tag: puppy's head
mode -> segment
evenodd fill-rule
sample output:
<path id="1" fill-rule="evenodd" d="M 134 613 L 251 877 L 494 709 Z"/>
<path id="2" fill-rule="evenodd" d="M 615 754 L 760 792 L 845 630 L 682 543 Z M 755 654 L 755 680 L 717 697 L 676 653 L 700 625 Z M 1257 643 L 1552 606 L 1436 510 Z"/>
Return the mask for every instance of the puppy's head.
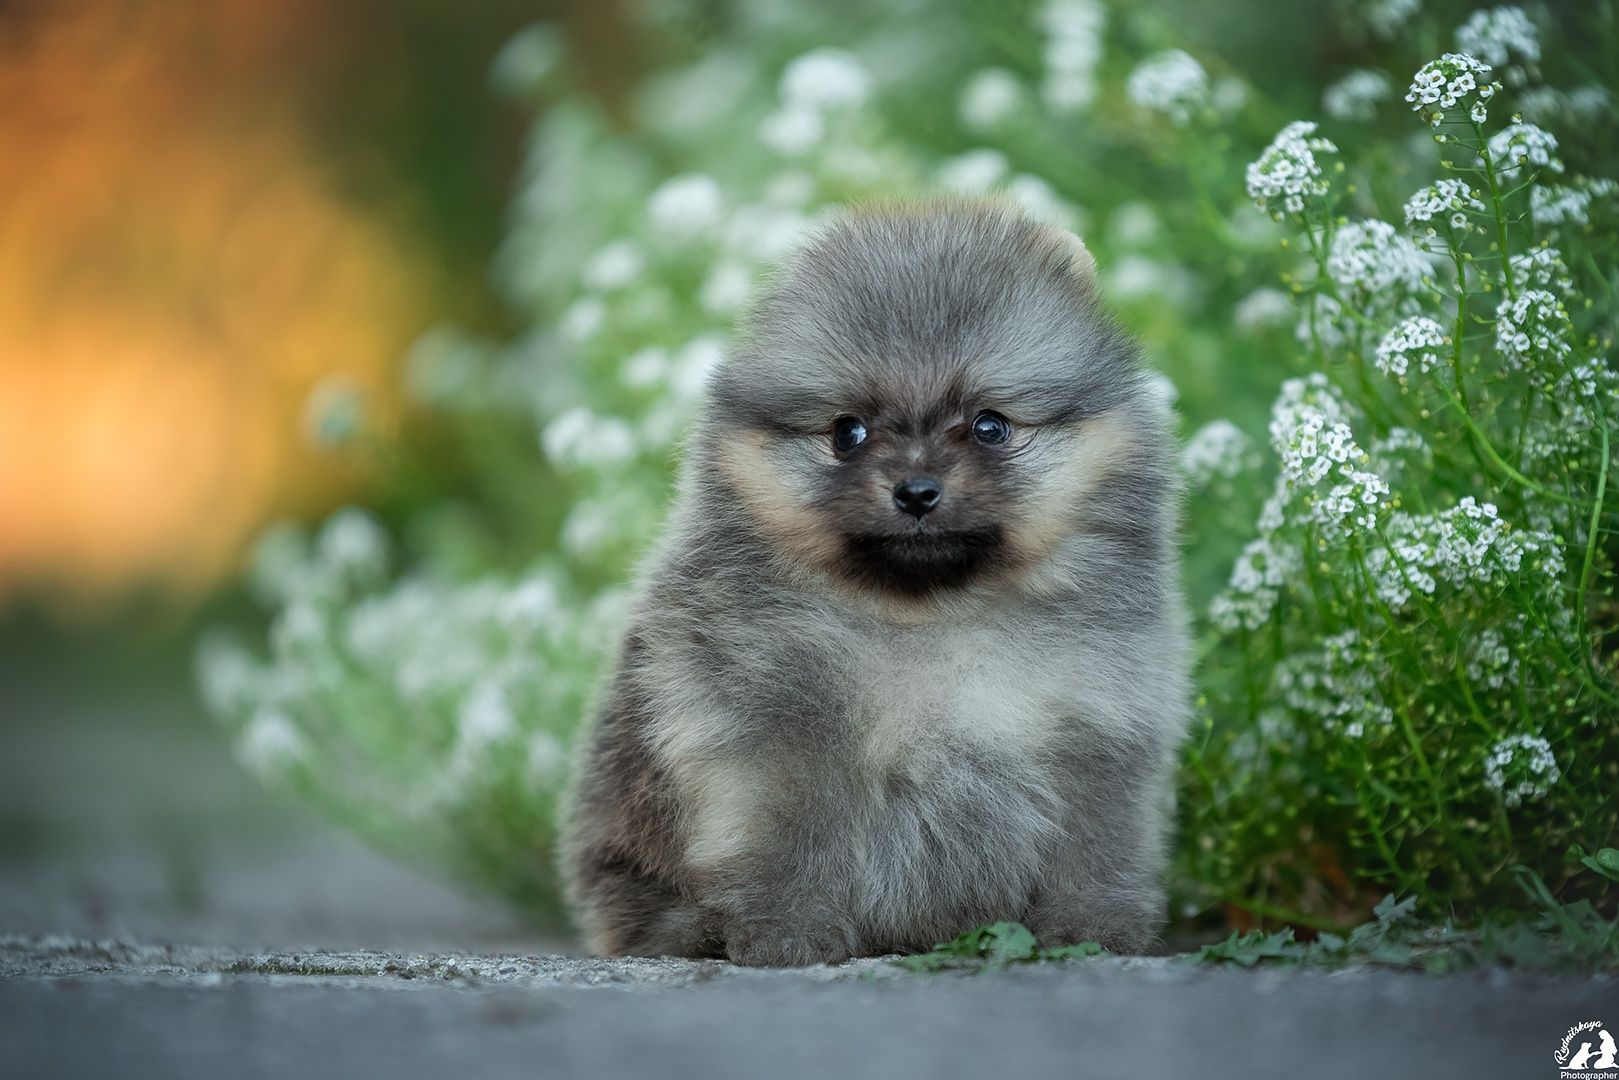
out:
<path id="1" fill-rule="evenodd" d="M 894 597 L 926 597 L 1004 578 L 1044 563 L 1077 528 L 1109 473 L 1128 468 L 1134 446 L 1150 442 L 1153 410 L 1131 346 L 1095 304 L 1092 258 L 1078 238 L 993 203 L 954 201 L 856 211 L 834 222 L 784 266 L 752 314 L 738 347 L 716 373 L 696 452 L 716 468 L 726 493 L 734 495 L 782 554 L 855 587 Z"/>

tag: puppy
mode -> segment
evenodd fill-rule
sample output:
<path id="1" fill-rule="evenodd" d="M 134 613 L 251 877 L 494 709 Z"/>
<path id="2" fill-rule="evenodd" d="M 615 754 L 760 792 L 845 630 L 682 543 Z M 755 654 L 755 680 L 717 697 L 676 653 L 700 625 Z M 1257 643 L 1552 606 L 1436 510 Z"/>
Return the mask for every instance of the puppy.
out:
<path id="1" fill-rule="evenodd" d="M 664 537 L 646 567 L 618 662 L 576 768 L 566 815 L 563 875 L 588 944 L 599 953 L 724 957 L 748 965 L 798 965 L 922 949 L 987 921 L 1022 920 L 1047 945 L 1093 939 L 1118 952 L 1149 947 L 1163 919 L 1162 869 L 1173 803 L 1172 764 L 1189 705 L 1188 649 L 1175 552 L 1176 475 L 1164 404 L 1139 367 L 1136 349 L 1098 306 L 1092 258 L 1078 238 L 995 204 L 952 201 L 851 211 L 830 225 L 782 268 L 712 380 Z"/>

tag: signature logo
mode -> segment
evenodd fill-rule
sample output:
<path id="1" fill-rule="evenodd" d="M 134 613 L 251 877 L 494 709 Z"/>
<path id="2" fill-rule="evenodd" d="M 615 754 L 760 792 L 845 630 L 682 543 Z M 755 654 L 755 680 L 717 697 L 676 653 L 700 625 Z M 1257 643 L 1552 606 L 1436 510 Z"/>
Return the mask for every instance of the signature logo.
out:
<path id="1" fill-rule="evenodd" d="M 1619 1045 L 1601 1021 L 1587 1020 L 1576 1024 L 1567 1032 L 1554 1055 L 1563 1080 L 1619 1080 Z"/>

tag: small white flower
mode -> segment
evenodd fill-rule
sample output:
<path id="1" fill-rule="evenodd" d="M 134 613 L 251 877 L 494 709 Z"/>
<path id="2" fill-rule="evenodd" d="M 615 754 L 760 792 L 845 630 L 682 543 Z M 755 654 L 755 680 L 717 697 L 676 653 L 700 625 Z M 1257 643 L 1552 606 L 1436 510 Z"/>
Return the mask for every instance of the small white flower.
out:
<path id="1" fill-rule="evenodd" d="M 768 114 L 761 121 L 757 132 L 762 143 L 787 159 L 801 157 L 817 146 L 825 136 L 825 123 L 820 113 L 812 109 L 800 107 L 783 107 Z"/>
<path id="2" fill-rule="evenodd" d="M 1558 173 L 1564 172 L 1564 165 L 1557 156 L 1558 144 L 1556 137 L 1536 125 L 1523 123 L 1508 126 L 1491 137 L 1486 147 L 1498 174 L 1504 176 L 1512 175 L 1524 164 Z"/>
<path id="3" fill-rule="evenodd" d="M 1297 121 L 1285 126 L 1263 153 L 1247 167 L 1246 182 L 1248 194 L 1261 209 L 1268 209 L 1278 216 L 1282 213 L 1299 214 L 1304 212 L 1307 200 L 1322 199 L 1331 189 L 1316 155 L 1338 152 L 1336 146 L 1328 140 L 1314 136 L 1317 126 L 1314 122 Z"/>
<path id="4" fill-rule="evenodd" d="M 948 190 L 979 194 L 987 192 L 1007 176 L 1009 168 L 1005 155 L 994 149 L 981 148 L 968 151 L 946 161 L 940 166 L 937 176 L 939 185 Z"/>
<path id="5" fill-rule="evenodd" d="M 1501 302 L 1496 311 L 1495 340 L 1497 351 L 1510 367 L 1522 370 L 1539 369 L 1541 361 L 1561 361 L 1571 353 L 1573 347 L 1568 340 L 1573 331 L 1567 311 L 1555 295 L 1542 289 L 1531 289 L 1520 293 L 1516 299 L 1508 298 Z"/>
<path id="6" fill-rule="evenodd" d="M 1209 81 L 1206 71 L 1196 59 L 1182 50 L 1168 50 L 1144 58 L 1129 75 L 1126 88 L 1130 99 L 1140 107 L 1162 113 L 1178 126 L 1186 125 L 1209 102 Z"/>
<path id="7" fill-rule="evenodd" d="M 386 531 L 374 515 L 358 507 L 346 507 L 333 514 L 322 527 L 317 546 L 318 554 L 326 569 L 341 581 L 350 582 L 379 577 L 386 569 L 388 557 L 388 539 Z"/>
<path id="8" fill-rule="evenodd" d="M 565 309 L 560 318 L 559 329 L 563 337 L 573 342 L 584 342 L 595 336 L 605 323 L 607 310 L 601 298 L 588 294 L 576 300 Z"/>
<path id="9" fill-rule="evenodd" d="M 1543 245 L 1512 255 L 1509 264 L 1509 275 L 1515 288 L 1520 291 L 1535 289 L 1554 290 L 1565 293 L 1572 289 L 1573 281 L 1568 267 L 1564 262 L 1558 249 Z"/>
<path id="10" fill-rule="evenodd" d="M 1393 82 L 1383 72 L 1371 69 L 1355 69 L 1329 85 L 1323 92 L 1322 106 L 1327 115 L 1341 121 L 1369 122 L 1375 118 L 1378 104 L 1393 98 L 1394 90 Z"/>
<path id="11" fill-rule="evenodd" d="M 972 75 L 961 91 L 958 104 L 958 111 L 963 127 L 976 132 L 989 131 L 1002 125 L 1016 113 L 1022 100 L 1022 87 L 1015 75 L 1004 68 L 985 68 Z"/>
<path id="12" fill-rule="evenodd" d="M 1090 107 L 1097 94 L 1096 70 L 1102 54 L 1102 36 L 1106 19 L 1106 9 L 1096 0 L 1047 0 L 1039 11 L 1038 20 L 1046 35 L 1044 54 L 1045 71 L 1041 86 L 1041 98 L 1051 111 L 1059 113 L 1075 112 Z"/>
<path id="13" fill-rule="evenodd" d="M 1544 227 L 1558 225 L 1584 225 L 1589 223 L 1589 210 L 1594 200 L 1611 196 L 1619 187 L 1613 180 L 1601 178 L 1583 180 L 1571 185 L 1536 185 L 1530 189 L 1530 213 L 1536 225 Z"/>
<path id="14" fill-rule="evenodd" d="M 1441 352 L 1447 347 L 1448 341 L 1445 331 L 1436 321 L 1424 316 L 1406 318 L 1391 330 L 1377 347 L 1375 366 L 1387 375 L 1403 379 L 1411 366 L 1414 362 L 1421 373 L 1428 373 L 1441 363 Z"/>
<path id="15" fill-rule="evenodd" d="M 1531 67 L 1540 61 L 1541 48 L 1537 29 L 1521 7 L 1508 6 L 1476 11 L 1456 32 L 1455 40 L 1459 51 L 1470 54 L 1495 67 L 1507 70 L 1510 82 L 1522 82 L 1524 67 Z"/>
<path id="16" fill-rule="evenodd" d="M 1220 419 L 1204 425 L 1190 438 L 1182 453 L 1182 466 L 1194 486 L 1204 487 L 1216 477 L 1231 479 L 1242 473 L 1250 464 L 1250 450 L 1252 443 L 1248 436 L 1228 420 Z"/>
<path id="17" fill-rule="evenodd" d="M 1392 39 L 1421 8 L 1421 0 L 1369 0 L 1361 10 L 1361 17 L 1374 34 L 1385 40 Z"/>
<path id="18" fill-rule="evenodd" d="M 1487 104 L 1500 89 L 1500 84 L 1492 80 L 1493 68 L 1465 53 L 1447 53 L 1439 59 L 1425 64 L 1415 75 L 1405 98 L 1415 111 L 1427 118 L 1433 127 L 1439 127 L 1448 119 L 1459 119 L 1458 113 L 1464 113 L 1474 123 L 1483 123 L 1487 118 Z"/>
<path id="19" fill-rule="evenodd" d="M 823 47 L 802 55 L 787 65 L 780 80 L 780 96 L 789 107 L 820 112 L 858 107 L 867 101 L 871 92 L 871 78 L 860 62 L 851 52 L 833 47 Z"/>
<path id="20" fill-rule="evenodd" d="M 1398 233 L 1392 225 L 1382 221 L 1372 219 L 1352 222 L 1342 227 L 1334 234 L 1327 258 L 1327 272 L 1340 289 L 1365 299 L 1378 300 L 1388 297 L 1393 289 L 1409 293 L 1419 291 L 1423 286 L 1423 279 L 1430 271 L 1430 264 L 1410 240 Z"/>
<path id="21" fill-rule="evenodd" d="M 1238 328 L 1249 331 L 1260 328 L 1285 324 L 1293 317 L 1294 303 L 1287 293 L 1273 287 L 1261 286 L 1250 293 L 1235 305 L 1233 312 L 1233 322 Z"/>
<path id="22" fill-rule="evenodd" d="M 1545 797 L 1562 777 L 1549 741 L 1542 737 L 1517 733 L 1494 744 L 1484 766 L 1486 784 L 1500 793 L 1506 806 L 1515 808 L 1526 801 L 1537 801 Z"/>
<path id="23" fill-rule="evenodd" d="M 752 275 L 744 265 L 732 262 L 723 262 L 716 265 L 706 279 L 699 293 L 699 301 L 707 311 L 720 315 L 730 315 L 741 309 L 747 301 L 752 283 Z"/>
<path id="24" fill-rule="evenodd" d="M 1468 224 L 1467 213 L 1483 213 L 1487 208 L 1466 182 L 1455 179 L 1441 179 L 1434 184 L 1419 190 L 1412 195 L 1405 205 L 1404 211 L 1406 224 L 1427 226 L 1432 233 L 1436 222 L 1438 228 L 1447 232 L 1465 230 Z"/>
<path id="25" fill-rule="evenodd" d="M 723 208 L 723 196 L 717 182 L 709 175 L 693 173 L 673 177 L 664 182 L 651 196 L 648 206 L 649 216 L 655 229 L 675 238 L 690 238 L 714 229 L 720 224 Z"/>
<path id="26" fill-rule="evenodd" d="M 620 383 L 632 389 L 648 389 L 657 385 L 667 376 L 669 365 L 669 355 L 667 350 L 654 346 L 649 346 L 635 352 L 624 361 L 619 370 Z"/>
<path id="27" fill-rule="evenodd" d="M 587 261 L 581 276 L 587 287 L 602 291 L 609 291 L 629 285 L 640 275 L 645 265 L 645 260 L 639 248 L 632 241 L 620 240 L 605 246 Z"/>
<path id="28" fill-rule="evenodd" d="M 545 456 L 559 468 L 587 468 L 616 466 L 634 457 L 637 451 L 634 433 L 626 422 L 616 417 L 598 415 L 584 407 L 576 407 L 551 420 L 542 430 L 540 440 Z"/>
<path id="29" fill-rule="evenodd" d="M 234 743 L 235 755 L 242 765 L 255 775 L 265 778 L 272 778 L 306 759 L 308 751 L 306 739 L 295 723 L 282 711 L 271 709 L 256 712 L 243 728 Z"/>

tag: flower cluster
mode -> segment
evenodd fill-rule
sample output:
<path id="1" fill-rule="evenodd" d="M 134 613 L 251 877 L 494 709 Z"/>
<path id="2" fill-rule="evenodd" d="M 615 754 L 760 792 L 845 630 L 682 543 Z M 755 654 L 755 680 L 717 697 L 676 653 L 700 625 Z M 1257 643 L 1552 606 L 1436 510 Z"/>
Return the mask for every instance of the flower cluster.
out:
<path id="1" fill-rule="evenodd" d="M 1484 763 L 1485 782 L 1493 789 L 1499 792 L 1505 805 L 1510 808 L 1543 799 L 1561 779 L 1562 775 L 1548 740 L 1540 736 L 1517 733 L 1495 743 Z"/>
<path id="2" fill-rule="evenodd" d="M 1106 9 L 1096 0 L 1047 0 L 1038 17 L 1046 35 L 1044 54 L 1045 73 L 1040 93 L 1047 106 L 1056 112 L 1072 112 L 1087 108 L 1093 101 L 1097 92 L 1096 70 L 1102 55 L 1102 36 L 1106 21 Z"/>
<path id="3" fill-rule="evenodd" d="M 1140 107 L 1165 114 L 1177 125 L 1187 124 L 1209 102 L 1209 80 L 1206 72 L 1196 59 L 1182 50 L 1170 50 L 1145 57 L 1130 74 L 1126 86 L 1130 99 Z"/>
<path id="4" fill-rule="evenodd" d="M 1351 222 L 1334 233 L 1326 263 L 1327 274 L 1343 293 L 1359 299 L 1382 298 L 1417 292 L 1423 287 L 1423 279 L 1432 271 L 1428 260 L 1416 246 L 1387 222 L 1373 219 Z"/>
<path id="5" fill-rule="evenodd" d="M 1182 467 L 1195 486 L 1204 487 L 1217 477 L 1231 479 L 1250 468 L 1252 440 L 1229 420 L 1220 419 L 1206 424 L 1193 434 L 1182 453 Z"/>
<path id="6" fill-rule="evenodd" d="M 1383 72 L 1372 69 L 1355 69 L 1328 86 L 1322 93 L 1322 109 L 1328 116 L 1341 121 L 1368 122 L 1375 118 L 1378 105 L 1392 97 L 1394 92 L 1393 82 Z"/>
<path id="7" fill-rule="evenodd" d="M 1359 739 L 1380 731 L 1394 722 L 1393 710 L 1383 701 L 1378 688 L 1384 668 L 1375 648 L 1363 641 L 1357 630 L 1349 629 L 1324 639 L 1321 650 L 1296 654 L 1276 669 L 1277 690 L 1289 710 L 1349 738 Z"/>
<path id="8" fill-rule="evenodd" d="M 1322 199 L 1330 192 L 1330 185 L 1318 159 L 1317 154 L 1337 154 L 1337 147 L 1329 140 L 1315 135 L 1318 126 L 1313 122 L 1297 121 L 1285 126 L 1261 155 L 1247 167 L 1246 184 L 1248 194 L 1262 210 L 1267 209 L 1279 218 L 1283 213 L 1297 215 L 1305 213 L 1307 203 Z"/>
<path id="9" fill-rule="evenodd" d="M 1451 236 L 1469 230 L 1469 213 L 1483 213 L 1487 208 L 1466 182 L 1458 179 L 1441 179 L 1434 184 L 1419 190 L 1410 197 L 1404 208 L 1405 219 L 1408 225 L 1425 226 L 1423 235 L 1430 238 L 1437 234 L 1435 222 Z"/>
<path id="10" fill-rule="evenodd" d="M 1404 99 L 1435 128 L 1454 118 L 1453 113 L 1465 111 L 1467 119 L 1476 125 L 1486 122 L 1488 103 L 1500 89 L 1500 84 L 1492 80 L 1493 68 L 1465 53 L 1448 53 L 1439 59 L 1425 64 L 1415 75 Z"/>
<path id="11" fill-rule="evenodd" d="M 1543 227 L 1559 225 L 1584 225 L 1589 223 L 1590 209 L 1594 200 L 1609 197 L 1619 190 L 1619 183 L 1607 178 L 1597 178 L 1566 186 L 1557 185 L 1537 186 L 1530 190 L 1530 213 L 1536 225 Z"/>
<path id="12" fill-rule="evenodd" d="M 1441 354 L 1450 344 L 1444 328 L 1427 316 L 1413 316 L 1402 321 L 1391 330 L 1377 347 L 1375 363 L 1379 371 L 1403 381 L 1413 363 L 1421 373 L 1429 373 L 1441 363 Z"/>
<path id="13" fill-rule="evenodd" d="M 1504 128 L 1489 139 L 1486 149 L 1499 174 L 1512 175 L 1525 164 L 1557 173 L 1564 172 L 1564 163 L 1557 157 L 1558 145 L 1556 136 L 1533 124 L 1519 123 Z"/>
<path id="14" fill-rule="evenodd" d="M 1541 48 L 1537 29 L 1522 8 L 1511 6 L 1476 11 L 1456 32 L 1457 49 L 1505 71 L 1509 82 L 1519 84 L 1540 60 Z"/>
<path id="15" fill-rule="evenodd" d="M 1524 370 L 1538 370 L 1545 361 L 1560 361 L 1570 356 L 1572 327 L 1566 308 L 1556 296 L 1543 289 L 1530 289 L 1500 302 L 1495 315 L 1495 343 L 1498 354 L 1512 367 Z"/>
<path id="16" fill-rule="evenodd" d="M 872 91 L 871 77 L 858 59 L 846 50 L 828 47 L 804 54 L 789 64 L 782 74 L 779 85 L 780 107 L 761 121 L 759 136 L 768 146 L 787 157 L 802 156 L 821 143 L 830 117 L 858 108 L 866 102 Z"/>

